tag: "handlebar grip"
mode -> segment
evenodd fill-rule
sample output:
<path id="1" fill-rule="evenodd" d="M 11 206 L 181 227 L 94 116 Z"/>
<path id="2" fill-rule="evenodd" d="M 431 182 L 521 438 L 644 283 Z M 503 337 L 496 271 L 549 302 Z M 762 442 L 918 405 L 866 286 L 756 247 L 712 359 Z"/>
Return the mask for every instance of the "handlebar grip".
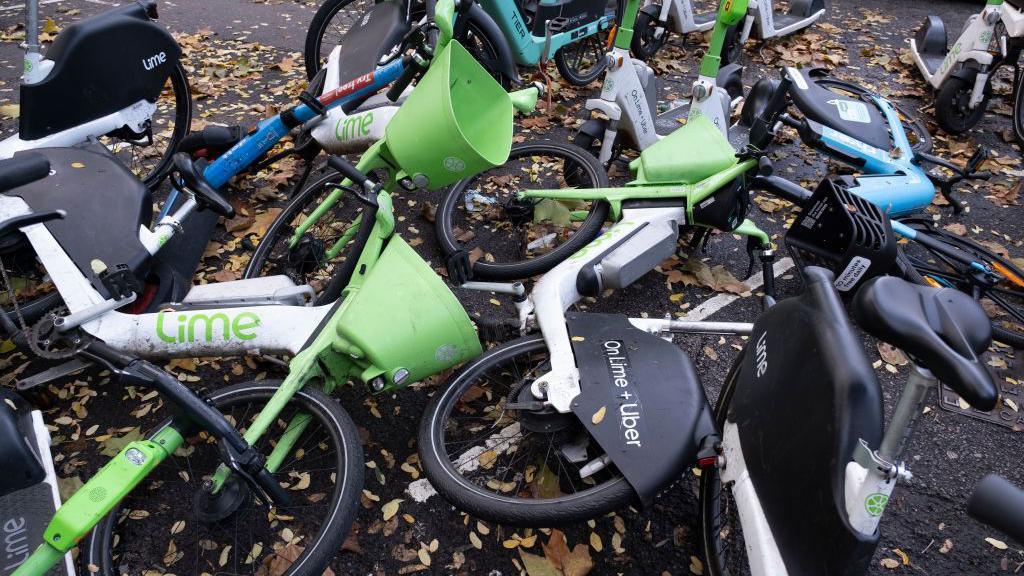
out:
<path id="1" fill-rule="evenodd" d="M 46 157 L 36 153 L 27 153 L 0 162 L 0 193 L 25 185 L 48 176 L 50 171 L 50 163 Z"/>
<path id="2" fill-rule="evenodd" d="M 393 102 L 398 100 L 403 92 L 416 78 L 420 72 L 420 67 L 413 56 L 403 56 L 403 63 L 405 67 L 401 75 L 389 89 L 386 94 L 387 98 Z"/>
<path id="3" fill-rule="evenodd" d="M 175 168 L 181 176 L 186 186 L 197 196 L 196 200 L 203 207 L 208 208 L 215 213 L 226 218 L 233 218 L 235 214 L 234 207 L 219 193 L 211 186 L 199 172 L 188 153 L 178 151 L 173 158 Z"/>
<path id="4" fill-rule="evenodd" d="M 345 159 L 339 156 L 331 155 L 328 159 L 328 165 L 333 169 L 357 185 L 361 186 L 365 189 L 373 189 L 374 183 L 370 180 L 368 176 L 360 171 L 353 165 Z"/>
<path id="5" fill-rule="evenodd" d="M 968 504 L 968 512 L 972 517 L 1005 533 L 1019 542 L 1024 542 L 1024 491 L 1001 477 L 989 474 L 977 486 Z"/>
<path id="6" fill-rule="evenodd" d="M 814 194 L 801 186 L 778 176 L 770 175 L 758 175 L 750 180 L 750 188 L 756 190 L 762 190 L 778 196 L 799 206 L 802 205 Z"/>

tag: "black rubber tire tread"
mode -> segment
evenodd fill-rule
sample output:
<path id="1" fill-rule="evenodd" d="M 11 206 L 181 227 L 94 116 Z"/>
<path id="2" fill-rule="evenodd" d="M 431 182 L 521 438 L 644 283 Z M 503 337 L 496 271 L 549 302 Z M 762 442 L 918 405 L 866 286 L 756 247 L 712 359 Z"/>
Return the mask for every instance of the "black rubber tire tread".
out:
<path id="1" fill-rule="evenodd" d="M 722 557 L 723 550 L 714 545 L 718 539 L 717 528 L 713 523 L 714 515 L 718 514 L 719 504 L 718 496 L 721 488 L 718 468 L 712 467 L 702 470 L 699 488 L 699 521 L 701 546 L 704 557 L 704 566 L 708 576 L 732 576 L 727 566 L 723 566 Z M 715 406 L 714 416 L 717 429 L 722 431 L 736 385 L 738 368 L 745 356 L 745 350 L 738 355 L 725 380 Z"/>
<path id="2" fill-rule="evenodd" d="M 320 69 L 320 51 L 325 27 L 338 12 L 346 6 L 354 2 L 356 0 L 324 0 L 316 12 L 307 30 L 304 46 L 304 64 L 308 79 L 312 79 Z"/>
<path id="3" fill-rule="evenodd" d="M 935 115 L 938 125 L 947 133 L 957 135 L 968 131 L 980 122 L 985 113 L 991 90 L 990 85 L 986 87 L 982 101 L 968 116 L 962 117 L 953 110 L 953 100 L 960 93 L 965 91 L 969 93 L 973 86 L 966 81 L 956 76 L 949 76 L 939 88 L 935 98 Z"/>
<path id="4" fill-rule="evenodd" d="M 568 241 L 540 257 L 515 263 L 493 263 L 477 260 L 473 266 L 474 278 L 499 281 L 524 279 L 543 274 L 590 242 L 600 234 L 601 228 L 611 208 L 606 201 L 596 202 L 580 227 Z M 522 156 L 552 154 L 570 158 L 582 166 L 598 187 L 608 187 L 609 183 L 606 171 L 590 152 L 572 144 L 546 141 L 535 143 L 526 143 L 513 146 L 509 159 Z M 465 189 L 473 179 L 469 178 L 458 181 L 450 187 L 436 211 L 435 225 L 438 240 L 446 256 L 450 256 L 461 249 L 454 233 L 452 215 L 464 194 Z"/>
<path id="5" fill-rule="evenodd" d="M 1021 83 L 1024 78 L 1024 70 L 1015 78 L 1014 89 L 1014 107 L 1013 118 L 1014 132 L 1018 145 L 1024 146 L 1024 89 L 1022 89 Z"/>
<path id="6" fill-rule="evenodd" d="M 499 364 L 511 357 L 543 348 L 545 344 L 542 336 L 535 335 L 517 339 L 496 347 L 466 365 L 432 398 L 421 420 L 418 437 L 420 460 L 432 486 L 453 505 L 473 516 L 506 525 L 525 527 L 543 527 L 564 525 L 584 521 L 624 507 L 635 498 L 635 492 L 628 482 L 621 476 L 596 489 L 558 499 L 546 499 L 534 501 L 506 497 L 484 490 L 465 480 L 453 467 L 443 445 L 443 428 L 448 415 L 468 387 L 472 386 L 479 374 L 487 372 L 492 364 Z"/>
<path id="7" fill-rule="evenodd" d="M 633 55 L 637 58 L 646 61 L 656 55 L 667 41 L 671 31 L 666 28 L 659 42 L 652 37 L 650 42 L 645 42 L 644 32 L 657 26 L 658 22 L 657 18 L 662 8 L 662 3 L 653 3 L 641 8 L 637 13 L 630 48 Z"/>
<path id="8" fill-rule="evenodd" d="M 171 85 L 175 95 L 175 124 L 166 149 L 160 161 L 149 174 L 141 178 L 144 184 L 152 190 L 156 190 L 169 172 L 173 161 L 173 156 L 177 151 L 181 140 L 190 132 L 192 115 L 192 99 L 187 74 L 180 60 L 170 74 Z"/>
<path id="9" fill-rule="evenodd" d="M 332 421 L 334 428 L 335 440 L 344 453 L 339 452 L 339 473 L 345 474 L 344 486 L 337 494 L 333 516 L 321 529 L 321 538 L 312 548 L 306 547 L 307 558 L 299 568 L 294 567 L 281 576 L 320 576 L 336 554 L 347 535 L 356 517 L 360 493 L 363 487 L 364 459 L 361 443 L 357 428 L 347 413 L 338 402 L 317 388 L 305 387 L 297 392 L 289 404 L 299 398 L 305 407 L 315 407 L 321 422 Z M 83 574 L 98 574 L 102 576 L 120 576 L 120 568 L 111 565 L 110 543 L 120 510 L 119 505 L 100 521 L 88 537 L 88 542 L 82 547 L 81 564 Z M 211 392 L 208 398 L 215 405 L 232 397 L 252 395 L 269 399 L 277 389 L 281 381 L 263 380 L 240 383 Z M 166 421 L 157 430 L 167 425 Z"/>
<path id="10" fill-rule="evenodd" d="M 720 65 L 724 66 L 734 62 L 738 62 L 742 55 L 743 49 L 743 45 L 739 42 L 741 35 L 741 30 L 737 24 L 727 28 L 722 48 L 721 59 Z"/>
<path id="11" fill-rule="evenodd" d="M 579 87 L 584 87 L 601 77 L 607 66 L 607 61 L 603 58 L 586 74 L 578 73 L 567 61 L 567 49 L 573 48 L 575 44 L 569 44 L 559 49 L 554 55 L 553 59 L 560 74 L 569 84 Z M 594 37 L 587 37 L 582 39 L 578 42 L 584 42 L 593 41 Z"/>

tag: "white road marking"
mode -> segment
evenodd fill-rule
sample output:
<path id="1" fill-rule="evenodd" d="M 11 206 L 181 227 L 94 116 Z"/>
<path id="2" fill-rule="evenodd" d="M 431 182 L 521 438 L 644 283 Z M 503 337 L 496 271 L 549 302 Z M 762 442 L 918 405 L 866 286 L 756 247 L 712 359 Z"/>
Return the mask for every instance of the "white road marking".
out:
<path id="1" fill-rule="evenodd" d="M 684 319 L 694 321 L 703 320 L 717 312 L 740 298 L 740 295 L 730 294 L 720 294 L 707 300 L 687 313 Z M 781 276 L 793 267 L 794 263 L 791 258 L 787 257 L 775 263 L 773 269 L 775 277 Z M 747 285 L 750 287 L 751 291 L 755 291 L 763 285 L 763 278 L 761 274 L 757 274 L 756 277 L 750 279 Z"/>

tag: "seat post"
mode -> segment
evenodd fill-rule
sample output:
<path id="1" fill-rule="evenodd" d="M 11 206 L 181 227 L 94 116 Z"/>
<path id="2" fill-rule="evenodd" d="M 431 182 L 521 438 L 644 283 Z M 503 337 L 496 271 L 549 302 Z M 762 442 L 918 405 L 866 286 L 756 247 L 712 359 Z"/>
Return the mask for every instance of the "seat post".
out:
<path id="1" fill-rule="evenodd" d="M 906 383 L 898 401 L 890 424 L 887 428 L 878 455 L 887 462 L 895 463 L 907 445 L 915 423 L 921 412 L 921 407 L 929 391 L 938 382 L 930 371 L 911 362 L 911 369 Z"/>

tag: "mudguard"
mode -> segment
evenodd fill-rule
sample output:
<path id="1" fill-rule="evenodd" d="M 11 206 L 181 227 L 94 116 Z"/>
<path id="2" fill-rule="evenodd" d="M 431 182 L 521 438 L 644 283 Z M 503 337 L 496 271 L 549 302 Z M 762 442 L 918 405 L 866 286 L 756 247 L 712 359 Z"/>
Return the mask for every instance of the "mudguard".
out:
<path id="1" fill-rule="evenodd" d="M 636 328 L 623 315 L 568 313 L 567 322 L 580 375 L 581 394 L 573 401 L 572 410 L 637 493 L 642 503 L 646 504 L 663 488 L 678 478 L 683 471 L 694 463 L 701 440 L 715 432 L 711 410 L 693 365 L 688 356 L 674 344 Z"/>
<path id="2" fill-rule="evenodd" d="M 880 445 L 883 425 L 882 392 L 836 291 L 831 272 L 814 266 L 804 269 L 805 293 L 783 301 L 766 311 L 755 324 L 744 354 L 739 358 L 736 387 L 726 420 L 737 425 L 744 462 L 789 574 L 830 576 L 864 574 L 879 540 L 878 532 L 866 537 L 850 525 L 845 502 L 845 468 L 861 438 L 871 446 Z"/>
<path id="3" fill-rule="evenodd" d="M 466 17 L 482 34 L 486 35 L 487 39 L 495 48 L 497 52 L 498 61 L 492 64 L 488 63 L 484 64 L 487 69 L 492 72 L 500 72 L 507 80 L 508 84 L 513 86 L 520 85 L 519 74 L 510 44 L 495 21 L 477 2 L 473 2 Z"/>
<path id="4" fill-rule="evenodd" d="M 45 474 L 39 455 L 31 448 L 37 445 L 34 434 L 30 407 L 27 402 L 14 392 L 0 388 L 0 464 L 5 472 L 0 478 L 0 497 L 41 482 Z"/>
<path id="5" fill-rule="evenodd" d="M 133 2 L 72 24 L 61 32 L 46 53 L 46 57 L 54 62 L 53 68 L 41 82 L 21 86 L 19 136 L 25 140 L 37 139 L 122 110 L 142 100 L 155 102 L 180 58 L 181 50 L 167 30 L 150 20 L 142 3 Z"/>

